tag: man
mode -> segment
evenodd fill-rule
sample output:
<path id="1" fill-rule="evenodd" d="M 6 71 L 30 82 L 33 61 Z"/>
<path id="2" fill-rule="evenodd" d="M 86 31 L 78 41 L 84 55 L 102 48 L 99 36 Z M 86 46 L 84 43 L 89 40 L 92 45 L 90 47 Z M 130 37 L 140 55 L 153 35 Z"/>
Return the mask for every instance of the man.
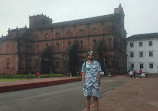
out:
<path id="1" fill-rule="evenodd" d="M 94 59 L 93 51 L 89 51 L 87 55 L 88 59 L 88 61 L 84 62 L 82 66 L 82 72 L 83 72 L 82 76 L 83 92 L 84 96 L 86 97 L 86 101 L 87 111 L 90 111 L 90 104 L 91 96 L 93 96 L 95 107 L 96 111 L 99 111 L 99 104 L 98 100 L 99 94 L 100 93 L 99 88 L 101 80 L 100 73 L 101 69 L 100 64 L 96 61 Z"/>

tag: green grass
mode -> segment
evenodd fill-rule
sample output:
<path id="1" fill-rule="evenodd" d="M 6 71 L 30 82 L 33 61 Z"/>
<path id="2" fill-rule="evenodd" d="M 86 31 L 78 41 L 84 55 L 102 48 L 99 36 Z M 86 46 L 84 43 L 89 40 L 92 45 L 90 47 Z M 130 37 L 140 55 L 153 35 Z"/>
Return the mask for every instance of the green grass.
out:
<path id="1" fill-rule="evenodd" d="M 15 75 L 0 75 L 0 78 L 5 79 L 28 79 L 41 78 L 45 78 L 58 77 L 63 77 L 63 74 L 41 74 L 38 76 L 37 76 L 34 74 L 19 74 Z"/>
<path id="2" fill-rule="evenodd" d="M 24 79 L 0 79 L 0 82 L 7 81 L 11 81 L 22 80 L 26 80 Z"/>

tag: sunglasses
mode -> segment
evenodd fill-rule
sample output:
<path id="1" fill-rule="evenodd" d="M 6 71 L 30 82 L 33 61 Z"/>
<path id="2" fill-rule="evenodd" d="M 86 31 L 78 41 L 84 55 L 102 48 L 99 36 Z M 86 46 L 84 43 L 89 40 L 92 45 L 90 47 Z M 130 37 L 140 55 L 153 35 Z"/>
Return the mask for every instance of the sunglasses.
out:
<path id="1" fill-rule="evenodd" d="M 93 51 L 88 51 L 88 53 L 93 53 Z"/>

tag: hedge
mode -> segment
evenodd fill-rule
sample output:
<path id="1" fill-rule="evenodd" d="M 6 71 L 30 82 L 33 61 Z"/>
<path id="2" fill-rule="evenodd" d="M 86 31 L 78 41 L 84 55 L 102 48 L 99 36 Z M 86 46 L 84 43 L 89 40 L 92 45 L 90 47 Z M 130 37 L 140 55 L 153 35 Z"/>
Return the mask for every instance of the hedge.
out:
<path id="1" fill-rule="evenodd" d="M 0 78 L 3 79 L 27 79 L 40 78 L 46 78 L 57 77 L 61 77 L 64 75 L 62 74 L 41 74 L 38 76 L 37 76 L 33 74 L 24 74 L 26 75 L 22 74 L 17 74 L 19 75 L 0 75 Z"/>

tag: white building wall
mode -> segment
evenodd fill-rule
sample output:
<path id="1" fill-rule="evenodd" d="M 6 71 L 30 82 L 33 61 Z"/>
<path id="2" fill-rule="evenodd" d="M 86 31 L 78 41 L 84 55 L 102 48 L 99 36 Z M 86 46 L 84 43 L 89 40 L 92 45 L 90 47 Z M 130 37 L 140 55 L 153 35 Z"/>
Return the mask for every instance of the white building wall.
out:
<path id="1" fill-rule="evenodd" d="M 158 73 L 158 38 L 148 38 L 138 39 L 138 38 L 134 40 L 127 40 L 127 67 L 128 69 L 126 70 L 129 70 L 129 67 L 132 62 L 134 64 L 134 68 L 138 73 L 140 68 L 140 63 L 143 63 L 144 68 L 143 66 L 142 70 L 144 71 L 146 70 L 150 73 Z M 149 51 L 153 51 L 153 57 L 149 57 Z M 134 52 L 134 57 L 132 58 L 130 58 L 130 52 Z M 139 57 L 139 52 L 143 51 L 141 52 L 143 52 L 143 57 Z M 149 63 L 153 63 L 153 68 L 149 68 Z M 143 46 L 141 47 L 139 47 L 139 42 L 143 42 Z M 133 42 L 134 46 L 135 47 L 130 47 L 130 43 Z M 152 41 L 152 46 L 149 46 L 149 41 Z"/>

